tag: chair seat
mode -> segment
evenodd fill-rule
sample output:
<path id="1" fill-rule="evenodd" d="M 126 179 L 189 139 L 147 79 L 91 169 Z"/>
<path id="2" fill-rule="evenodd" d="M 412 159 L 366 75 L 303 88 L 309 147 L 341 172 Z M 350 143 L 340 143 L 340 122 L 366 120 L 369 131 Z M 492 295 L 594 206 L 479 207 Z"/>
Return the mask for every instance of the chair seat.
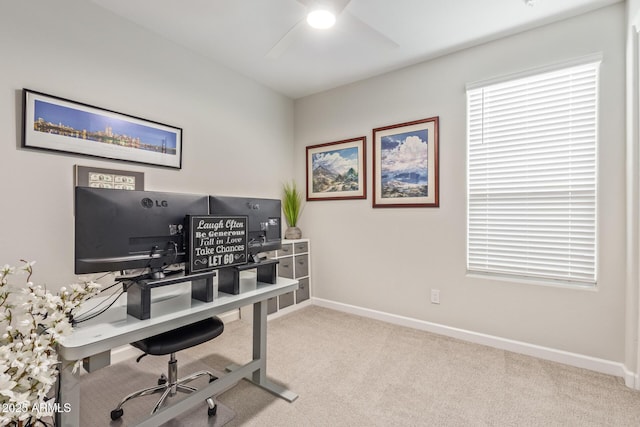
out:
<path id="1" fill-rule="evenodd" d="M 216 317 L 213 317 L 150 337 L 131 343 L 131 345 L 141 350 L 145 353 L 153 355 L 166 355 L 204 343 L 220 335 L 224 330 L 224 323 Z"/>

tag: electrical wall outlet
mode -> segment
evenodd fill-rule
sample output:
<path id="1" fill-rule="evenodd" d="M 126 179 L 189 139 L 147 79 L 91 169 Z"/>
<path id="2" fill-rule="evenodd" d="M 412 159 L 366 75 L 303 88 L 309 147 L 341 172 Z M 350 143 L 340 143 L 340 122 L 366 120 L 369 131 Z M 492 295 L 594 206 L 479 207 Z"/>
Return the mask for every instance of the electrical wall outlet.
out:
<path id="1" fill-rule="evenodd" d="M 431 289 L 431 303 L 434 304 L 440 304 L 440 290 L 436 289 Z"/>

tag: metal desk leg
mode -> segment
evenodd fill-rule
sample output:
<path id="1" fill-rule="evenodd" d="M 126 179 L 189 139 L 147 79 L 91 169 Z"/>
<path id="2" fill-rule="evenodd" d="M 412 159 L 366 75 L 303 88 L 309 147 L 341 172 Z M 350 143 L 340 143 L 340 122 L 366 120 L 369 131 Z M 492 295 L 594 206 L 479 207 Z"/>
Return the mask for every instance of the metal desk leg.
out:
<path id="1" fill-rule="evenodd" d="M 266 377 L 267 367 L 267 301 L 263 300 L 254 304 L 253 323 L 253 360 L 259 360 L 260 369 L 253 372 L 251 382 L 288 401 L 292 402 L 298 398 L 297 394 L 279 385 L 272 382 Z"/>
<path id="2" fill-rule="evenodd" d="M 298 398 L 297 394 L 279 385 L 272 382 L 266 377 L 267 357 L 267 300 L 254 303 L 253 312 L 253 363 L 258 363 L 258 368 L 244 378 L 249 381 L 279 397 L 291 402 Z M 232 365 L 226 368 L 231 371 L 239 369 L 238 365 Z"/>
<path id="3" fill-rule="evenodd" d="M 80 424 L 80 389 L 79 374 L 72 374 L 74 361 L 61 360 L 60 373 L 60 391 L 59 396 L 60 410 L 55 413 L 56 426 L 63 427 L 78 427 Z"/>

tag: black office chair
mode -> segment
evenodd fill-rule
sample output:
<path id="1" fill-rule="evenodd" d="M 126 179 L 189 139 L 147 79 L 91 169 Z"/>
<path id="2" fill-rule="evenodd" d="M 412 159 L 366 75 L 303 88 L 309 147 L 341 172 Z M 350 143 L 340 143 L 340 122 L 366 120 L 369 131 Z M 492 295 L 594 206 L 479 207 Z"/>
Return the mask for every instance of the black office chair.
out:
<path id="1" fill-rule="evenodd" d="M 175 352 L 204 343 L 220 335 L 224 330 L 224 323 L 217 317 L 213 317 L 138 341 L 131 344 L 145 353 L 137 359 L 138 363 L 141 358 L 148 354 L 155 355 L 165 355 L 170 354 L 170 359 L 168 363 L 168 376 L 163 373 L 158 381 L 158 385 L 134 392 L 126 396 L 115 409 L 111 411 L 111 419 L 116 420 L 123 416 L 122 406 L 128 401 L 136 397 L 162 392 L 161 397 L 151 412 L 152 415 L 160 408 L 169 396 L 174 396 L 178 391 L 189 393 L 196 391 L 196 389 L 185 384 L 199 377 L 209 375 L 209 383 L 214 381 L 218 378 L 208 371 L 200 371 L 182 379 L 177 379 L 177 361 L 175 357 Z M 208 413 L 210 417 L 217 413 L 217 406 L 212 397 L 205 400 L 208 405 Z"/>

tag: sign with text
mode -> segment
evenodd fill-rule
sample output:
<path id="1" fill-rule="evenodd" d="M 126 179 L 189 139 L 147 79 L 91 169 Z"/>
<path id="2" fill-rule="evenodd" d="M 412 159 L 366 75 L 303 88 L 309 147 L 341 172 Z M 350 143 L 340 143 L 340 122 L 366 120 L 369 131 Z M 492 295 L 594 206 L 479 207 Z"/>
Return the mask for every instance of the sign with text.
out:
<path id="1" fill-rule="evenodd" d="M 243 264 L 247 263 L 247 254 L 248 248 L 247 233 L 248 216 L 189 215 L 187 219 L 189 238 L 188 254 L 189 258 L 187 265 L 189 273 L 192 273 Z"/>

